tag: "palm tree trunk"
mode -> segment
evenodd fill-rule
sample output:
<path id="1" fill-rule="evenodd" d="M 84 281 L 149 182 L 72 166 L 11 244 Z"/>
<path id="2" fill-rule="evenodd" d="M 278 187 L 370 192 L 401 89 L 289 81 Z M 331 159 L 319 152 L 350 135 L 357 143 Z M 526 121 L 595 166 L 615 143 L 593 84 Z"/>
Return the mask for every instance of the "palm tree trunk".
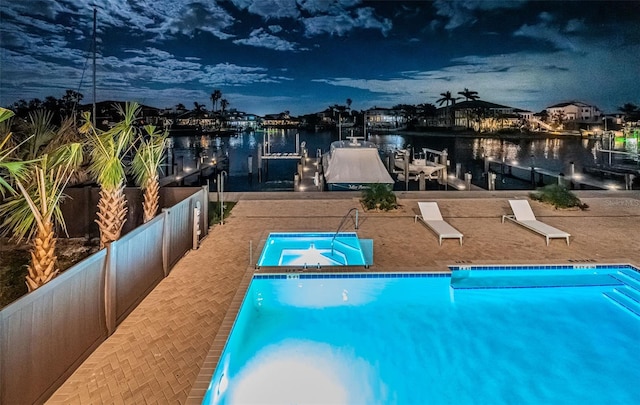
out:
<path id="1" fill-rule="evenodd" d="M 100 248 L 104 248 L 106 244 L 119 239 L 125 222 L 126 222 L 127 208 L 126 198 L 124 194 L 124 183 L 119 187 L 111 190 L 103 189 L 100 190 L 100 198 L 98 204 L 98 219 L 94 221 L 98 224 L 100 231 Z"/>
<path id="2" fill-rule="evenodd" d="M 159 187 L 158 176 L 156 176 L 148 180 L 145 188 L 144 197 L 143 207 L 144 215 L 143 222 L 145 223 L 149 221 L 155 217 L 158 210 L 159 202 Z"/>
<path id="3" fill-rule="evenodd" d="M 31 262 L 28 266 L 28 273 L 26 277 L 26 284 L 30 292 L 40 287 L 55 277 L 59 271 L 57 267 L 57 258 L 55 252 L 56 240 L 54 232 L 54 226 L 52 222 L 48 221 L 43 226 L 37 230 L 33 243 L 33 247 L 31 251 Z"/>

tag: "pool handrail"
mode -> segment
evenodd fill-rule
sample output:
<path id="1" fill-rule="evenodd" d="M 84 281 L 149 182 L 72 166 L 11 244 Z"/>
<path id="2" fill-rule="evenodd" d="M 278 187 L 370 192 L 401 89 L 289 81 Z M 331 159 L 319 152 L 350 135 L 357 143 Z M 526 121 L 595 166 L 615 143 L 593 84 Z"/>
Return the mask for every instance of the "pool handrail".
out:
<path id="1" fill-rule="evenodd" d="M 334 252 L 334 241 L 342 227 L 351 213 L 351 212 L 355 210 L 356 215 L 355 216 L 355 228 L 357 231 L 358 227 L 358 209 L 355 207 L 349 210 L 343 217 L 337 229 L 332 238 L 331 243 L 331 253 L 333 256 Z"/>

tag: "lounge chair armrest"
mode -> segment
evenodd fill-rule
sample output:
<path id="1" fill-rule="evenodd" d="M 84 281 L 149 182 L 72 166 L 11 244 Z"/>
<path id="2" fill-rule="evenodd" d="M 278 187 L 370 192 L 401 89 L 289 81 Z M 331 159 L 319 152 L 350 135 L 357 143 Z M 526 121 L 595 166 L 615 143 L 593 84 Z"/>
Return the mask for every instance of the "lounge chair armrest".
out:
<path id="1" fill-rule="evenodd" d="M 502 217 L 501 222 L 504 223 L 505 221 L 505 219 L 514 220 L 515 220 L 515 216 L 513 215 L 502 215 Z"/>

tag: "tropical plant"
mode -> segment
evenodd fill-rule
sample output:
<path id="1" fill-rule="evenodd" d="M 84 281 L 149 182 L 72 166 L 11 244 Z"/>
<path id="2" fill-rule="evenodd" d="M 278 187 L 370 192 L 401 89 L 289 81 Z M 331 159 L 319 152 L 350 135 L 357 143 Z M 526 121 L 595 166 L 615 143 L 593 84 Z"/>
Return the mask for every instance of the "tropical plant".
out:
<path id="1" fill-rule="evenodd" d="M 194 102 L 194 110 L 193 110 L 195 117 L 199 118 L 203 116 L 205 112 L 204 107 L 205 109 L 205 105 L 203 104 L 199 104 L 198 102 Z"/>
<path id="2" fill-rule="evenodd" d="M 210 97 L 211 100 L 213 104 L 213 110 L 214 112 L 217 110 L 216 108 L 218 100 L 220 100 L 222 96 L 221 90 L 217 89 L 215 90 L 214 90 Z"/>
<path id="3" fill-rule="evenodd" d="M 60 209 L 60 205 L 64 198 L 63 192 L 75 169 L 82 161 L 82 144 L 72 144 L 61 148 L 50 156 L 46 155 L 35 164 L 23 180 L 16 179 L 16 183 L 20 190 L 21 194 L 10 199 L 0 207 L 0 214 L 6 218 L 1 227 L 10 230 L 13 238 L 19 241 L 25 238 L 32 240 L 31 259 L 26 280 L 29 291 L 32 291 L 49 281 L 58 274 L 57 258 L 55 250 L 56 244 L 55 225 L 59 226 L 66 232 L 65 224 Z"/>
<path id="4" fill-rule="evenodd" d="M 587 209 L 588 205 L 581 202 L 579 198 L 565 186 L 557 184 L 552 184 L 541 188 L 539 188 L 534 192 L 530 193 L 529 197 L 534 200 L 550 204 L 557 208 L 565 208 L 578 207 L 583 210 Z"/>
<path id="5" fill-rule="evenodd" d="M 26 282 L 28 289 L 32 291 L 54 278 L 59 272 L 57 265 L 55 229 L 57 225 L 66 232 L 65 222 L 60 210 L 60 205 L 64 198 L 64 190 L 72 177 L 73 173 L 83 160 L 82 143 L 71 143 L 56 147 L 53 142 L 46 145 L 39 144 L 46 153 L 39 155 L 37 160 L 23 161 L 19 164 L 21 172 L 11 171 L 14 182 L 19 191 L 0 206 L 0 217 L 5 218 L 0 226 L 3 236 L 10 234 L 13 239 L 19 241 L 26 239 L 32 241 L 31 260 L 27 268 Z M 51 129 L 36 125 L 34 128 L 46 132 Z M 21 143 L 32 152 L 33 143 Z"/>
<path id="6" fill-rule="evenodd" d="M 636 121 L 640 120 L 640 107 L 639 107 L 632 103 L 626 103 L 622 106 L 617 109 L 624 114 L 626 122 L 627 121 Z"/>
<path id="7" fill-rule="evenodd" d="M 360 201 L 366 209 L 378 209 L 388 211 L 397 208 L 397 200 L 395 194 L 388 185 L 379 183 L 371 184 L 369 188 L 364 190 Z"/>
<path id="8" fill-rule="evenodd" d="M 167 131 L 163 133 L 157 131 L 156 127 L 152 125 L 148 125 L 143 128 L 149 136 L 142 140 L 138 146 L 137 146 L 131 169 L 136 183 L 144 191 L 143 212 L 143 220 L 145 223 L 154 218 L 158 210 L 159 204 L 159 177 L 158 172 L 164 159 L 164 145 L 168 134 Z"/>
<path id="9" fill-rule="evenodd" d="M 229 105 L 229 101 L 226 99 L 221 99 L 220 102 L 220 106 L 223 113 L 227 110 L 226 109 Z"/>
<path id="10" fill-rule="evenodd" d="M 127 102 L 124 108 L 120 105 L 114 105 L 123 119 L 107 131 L 101 131 L 94 127 L 91 121 L 90 112 L 83 113 L 84 123 L 80 129 L 81 132 L 89 136 L 91 161 L 89 171 L 100 187 L 100 198 L 98 204 L 98 217 L 97 222 L 100 232 L 100 247 L 104 248 L 106 244 L 119 239 L 123 227 L 126 220 L 127 210 L 127 203 L 124 191 L 126 180 L 125 166 L 123 159 L 130 149 L 137 136 L 138 131 L 135 123 L 141 108 L 138 103 L 131 103 Z"/>
<path id="11" fill-rule="evenodd" d="M 474 101 L 480 98 L 477 91 L 471 91 L 467 88 L 466 89 L 465 87 L 463 91 L 456 93 L 461 95 L 465 98 L 465 102 L 469 100 Z"/>
<path id="12" fill-rule="evenodd" d="M 13 173 L 17 175 L 21 172 L 24 165 L 22 162 L 11 159 L 11 154 L 18 148 L 10 143 L 12 134 L 10 130 L 9 120 L 13 117 L 14 113 L 10 110 L 0 107 L 0 122 L 1 126 L 0 131 L 0 195 L 4 198 L 6 192 L 15 193 L 15 191 L 10 184 L 9 173 Z"/>
<path id="13" fill-rule="evenodd" d="M 455 102 L 457 98 L 453 97 L 450 91 L 448 91 L 440 94 L 442 97 L 436 101 L 439 105 L 445 104 L 446 108 L 446 112 L 447 120 L 451 123 L 453 122 L 449 106 L 455 104 Z"/>

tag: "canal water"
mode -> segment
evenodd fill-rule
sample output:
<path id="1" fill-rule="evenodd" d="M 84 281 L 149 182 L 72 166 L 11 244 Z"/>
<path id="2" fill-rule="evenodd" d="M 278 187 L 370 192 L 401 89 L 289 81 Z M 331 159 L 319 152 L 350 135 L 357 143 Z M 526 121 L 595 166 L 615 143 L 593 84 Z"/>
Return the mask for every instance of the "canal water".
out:
<path id="1" fill-rule="evenodd" d="M 426 149 L 440 151 L 447 149 L 449 164 L 449 175 L 471 173 L 473 185 L 488 189 L 487 167 L 496 173 L 495 190 L 517 190 L 530 189 L 542 185 L 537 177 L 533 183 L 526 173 L 513 177 L 502 169 L 501 162 L 523 168 L 533 168 L 557 174 L 581 173 L 600 164 L 615 163 L 621 155 L 606 153 L 598 150 L 609 148 L 607 140 L 591 139 L 569 136 L 544 137 L 519 135 L 503 137 L 430 132 L 418 134 L 369 134 L 367 140 L 376 143 L 383 154 L 399 149 L 412 149 L 416 152 Z M 263 160 L 262 170 L 258 166 L 258 150 L 268 141 L 272 153 L 296 153 L 296 140 L 306 148 L 309 157 L 314 157 L 329 150 L 332 141 L 338 140 L 338 134 L 333 132 L 309 132 L 292 128 L 221 136 L 196 135 L 188 136 L 172 136 L 169 156 L 165 173 L 194 170 L 204 163 L 216 163 L 217 170 L 205 178 L 193 176 L 190 181 L 205 184 L 208 179 L 212 192 L 216 189 L 215 183 L 221 173 L 224 177 L 224 191 L 293 191 L 297 160 Z M 624 188 L 624 177 L 602 178 L 612 188 Z M 427 185 L 427 189 L 444 189 L 443 185 L 431 180 Z M 394 190 L 405 190 L 405 182 L 396 182 Z M 418 190 L 417 181 L 410 181 L 409 190 Z M 437 156 L 427 153 L 429 159 Z"/>

